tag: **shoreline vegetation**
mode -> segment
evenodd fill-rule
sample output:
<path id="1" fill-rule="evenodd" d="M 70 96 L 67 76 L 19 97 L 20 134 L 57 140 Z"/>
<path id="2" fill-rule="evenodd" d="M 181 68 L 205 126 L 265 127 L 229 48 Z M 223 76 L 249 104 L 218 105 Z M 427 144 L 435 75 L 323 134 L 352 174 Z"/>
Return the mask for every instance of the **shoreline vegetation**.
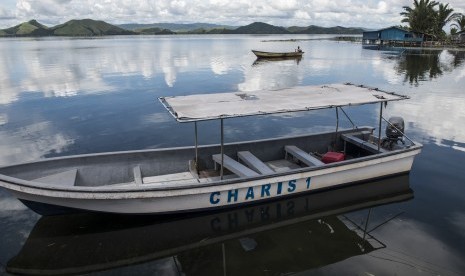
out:
<path id="1" fill-rule="evenodd" d="M 87 37 L 98 36 L 121 35 L 166 35 L 189 34 L 348 34 L 362 34 L 365 29 L 361 28 L 350 28 L 338 26 L 329 28 L 311 25 L 306 27 L 293 26 L 288 28 L 276 26 L 260 22 L 255 22 L 248 25 L 239 27 L 200 23 L 190 24 L 169 24 L 165 23 L 143 24 L 131 24 L 113 25 L 106 22 L 89 19 L 82 19 L 78 20 L 71 20 L 65 23 L 50 27 L 44 25 L 35 20 L 31 20 L 12 27 L 0 30 L 0 37 L 41 37 L 54 36 Z"/>
<path id="2" fill-rule="evenodd" d="M 433 50 L 438 50 L 443 49 L 459 51 L 465 51 L 465 46 L 460 44 L 450 43 L 444 41 L 442 42 L 425 42 L 423 47 L 414 46 L 396 45 L 388 45 L 380 46 L 379 49 L 387 49 L 406 48 L 410 49 Z M 324 40 L 328 40 L 340 42 L 346 42 L 362 44 L 363 40 L 361 35 L 351 35 L 349 36 L 344 36 L 326 37 L 328 38 L 322 37 L 316 38 L 294 39 L 282 39 L 262 40 L 262 42 L 300 42 L 307 41 Z M 378 45 L 370 45 L 368 44 L 363 47 L 369 48 L 373 48 L 373 49 L 378 47 Z"/>

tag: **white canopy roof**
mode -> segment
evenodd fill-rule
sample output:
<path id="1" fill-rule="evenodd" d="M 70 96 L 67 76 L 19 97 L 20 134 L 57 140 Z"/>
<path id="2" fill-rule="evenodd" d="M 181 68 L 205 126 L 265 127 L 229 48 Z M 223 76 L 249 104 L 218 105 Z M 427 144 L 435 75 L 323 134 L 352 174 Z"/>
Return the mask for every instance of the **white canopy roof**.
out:
<path id="1" fill-rule="evenodd" d="M 349 84 L 329 84 L 331 85 L 309 86 L 302 86 L 272 91 L 268 90 L 264 90 L 249 92 L 236 92 L 167 97 L 161 97 L 159 98 L 162 103 L 179 122 L 188 122 L 246 116 L 292 112 L 329 108 L 352 105 L 358 105 L 407 99 L 408 97 L 368 87 Z"/>

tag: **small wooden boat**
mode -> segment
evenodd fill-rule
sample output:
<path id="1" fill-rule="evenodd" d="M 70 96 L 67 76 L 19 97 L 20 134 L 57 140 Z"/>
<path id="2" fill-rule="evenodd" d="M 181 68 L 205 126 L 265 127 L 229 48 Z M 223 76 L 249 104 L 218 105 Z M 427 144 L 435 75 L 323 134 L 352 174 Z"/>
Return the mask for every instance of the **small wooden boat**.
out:
<path id="1" fill-rule="evenodd" d="M 252 50 L 252 51 L 257 57 L 258 58 L 292 58 L 303 57 L 301 56 L 305 53 L 301 51 L 299 53 L 298 51 L 292 52 L 266 52 L 262 51 Z"/>
<path id="2" fill-rule="evenodd" d="M 0 168 L 0 185 L 38 213 L 47 214 L 69 208 L 90 211 L 129 214 L 158 214 L 188 212 L 237 206 L 314 191 L 410 171 L 415 156 L 420 153 L 422 145 L 413 141 L 403 134 L 403 120 L 387 121 L 386 138 L 381 138 L 381 128 L 383 104 L 389 101 L 404 100 L 408 97 L 363 86 L 348 84 L 334 84 L 319 86 L 305 86 L 273 91 L 238 92 L 168 97 L 159 98 L 162 103 L 178 122 L 194 122 L 195 136 L 195 146 L 186 147 L 92 154 L 54 158 Z M 312 134 L 225 144 L 223 132 L 224 120 L 230 118 L 333 108 L 344 113 L 343 106 L 380 103 L 378 135 L 376 136 L 372 127 L 356 127 L 339 131 L 337 125 L 334 131 Z M 205 120 L 221 120 L 221 144 L 199 146 L 197 138 L 197 123 Z"/>

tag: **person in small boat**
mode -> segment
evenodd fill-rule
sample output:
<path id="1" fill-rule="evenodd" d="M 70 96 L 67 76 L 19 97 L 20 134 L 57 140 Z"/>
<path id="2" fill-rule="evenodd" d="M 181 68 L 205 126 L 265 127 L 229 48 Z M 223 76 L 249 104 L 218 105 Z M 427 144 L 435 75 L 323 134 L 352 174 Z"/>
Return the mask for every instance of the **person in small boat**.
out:
<path id="1" fill-rule="evenodd" d="M 302 52 L 301 48 L 300 47 L 299 45 L 296 50 L 296 52 Z"/>

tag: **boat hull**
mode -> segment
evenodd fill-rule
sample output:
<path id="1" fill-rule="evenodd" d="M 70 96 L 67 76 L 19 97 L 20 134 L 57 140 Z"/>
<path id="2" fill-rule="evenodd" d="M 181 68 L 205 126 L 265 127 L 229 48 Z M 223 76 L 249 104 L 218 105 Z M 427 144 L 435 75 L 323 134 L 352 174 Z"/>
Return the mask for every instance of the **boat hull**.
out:
<path id="1" fill-rule="evenodd" d="M 321 252 L 327 252 L 330 256 L 324 259 L 330 263 L 353 256 L 370 253 L 372 249 L 383 247 L 376 239 L 361 229 L 356 228 L 343 217 L 336 215 L 358 210 L 413 199 L 413 191 L 410 189 L 408 175 L 401 176 L 370 182 L 368 186 L 364 184 L 347 187 L 340 189 L 298 196 L 282 200 L 235 209 L 181 216 L 172 216 L 157 218 L 110 216 L 97 216 L 90 214 L 80 214 L 40 218 L 32 230 L 18 254 L 7 262 L 7 272 L 26 275 L 44 275 L 83 274 L 176 256 L 178 260 L 187 253 L 193 256 L 231 243 L 237 244 L 238 240 L 252 237 L 256 240 L 274 240 L 273 232 L 286 239 L 286 243 L 279 243 L 280 247 L 274 247 L 273 255 L 280 259 L 281 252 L 295 252 L 302 255 L 302 242 L 307 240 L 306 247 L 311 251 L 301 259 L 302 271 L 321 266 Z M 274 275 L 295 270 L 295 258 L 293 262 L 284 261 Z M 340 249 L 342 241 L 347 249 L 342 255 L 335 256 L 335 250 L 327 250 L 328 247 Z M 308 231 L 322 229 L 317 239 L 308 239 Z M 197 275 L 211 275 L 211 269 L 196 270 L 192 272 Z M 237 256 L 242 256 L 240 264 L 250 260 L 251 254 L 234 255 L 237 264 Z M 321 219 L 330 223 L 338 235 L 335 240 L 334 231 L 328 231 L 327 223 L 321 223 Z M 268 264 L 275 263 L 276 259 L 268 259 Z M 364 237 L 363 247 L 358 246 Z M 95 244 L 99 244 L 99 250 L 95 250 Z M 327 242 L 318 242 L 325 237 Z M 257 258 L 263 259 L 262 255 L 258 253 Z M 222 258 L 216 258 L 217 262 L 222 262 Z M 308 259 L 316 259 L 312 264 Z M 345 224 L 334 223 L 338 221 Z M 190 274 L 184 269 L 185 274 Z"/>
<path id="2" fill-rule="evenodd" d="M 252 50 L 252 51 L 256 56 L 258 58 L 293 58 L 302 57 L 304 53 L 305 52 L 267 52 Z"/>
<path id="3" fill-rule="evenodd" d="M 20 200 L 30 202 L 36 202 L 48 205 L 99 212 L 127 214 L 159 214 L 189 212 L 231 207 L 306 193 L 337 187 L 341 185 L 373 179 L 407 172 L 411 170 L 414 158 L 420 151 L 420 147 L 416 147 L 396 154 L 388 153 L 373 157 L 367 157 L 362 160 L 352 161 L 348 160 L 336 164 L 326 165 L 321 168 L 308 170 L 304 169 L 282 174 L 251 178 L 224 180 L 216 183 L 167 189 L 162 189 L 148 185 L 143 188 L 138 187 L 117 189 L 93 188 L 68 190 L 58 190 L 22 185 L 3 180 L 0 184 Z"/>

